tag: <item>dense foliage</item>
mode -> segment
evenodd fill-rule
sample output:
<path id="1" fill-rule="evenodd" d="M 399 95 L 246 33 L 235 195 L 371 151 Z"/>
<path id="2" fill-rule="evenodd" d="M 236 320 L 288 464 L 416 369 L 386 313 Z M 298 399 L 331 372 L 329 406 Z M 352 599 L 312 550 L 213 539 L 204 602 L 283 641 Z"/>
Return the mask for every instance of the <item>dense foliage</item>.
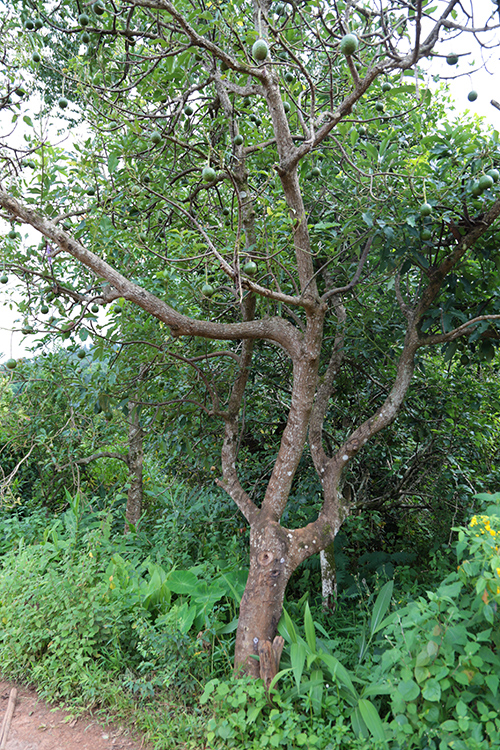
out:
<path id="1" fill-rule="evenodd" d="M 427 86 L 437 56 L 454 76 L 464 73 L 466 63 L 453 47 L 467 38 L 474 56 L 498 45 L 493 7 L 478 16 L 458 1 L 318 2 L 120 0 L 83 5 L 77 0 L 13 0 L 2 22 L 1 113 L 12 125 L 0 143 L 3 287 L 20 310 L 22 333 L 34 343 L 32 361 L 6 360 L 2 375 L 0 446 L 3 474 L 2 669 L 37 681 L 53 696 L 114 700 L 118 685 L 145 701 L 183 693 L 193 722 L 207 720 L 209 743 L 250 746 L 362 747 L 369 742 L 399 748 L 463 747 L 465 735 L 481 749 L 497 741 L 497 647 L 497 511 L 475 493 L 497 491 L 499 272 L 500 136 L 470 112 L 455 118 L 444 90 Z M 235 666 L 265 683 L 228 685 L 227 656 L 234 649 Z M 459 524 L 460 569 L 455 571 L 453 527 Z M 21 611 L 30 623 L 30 642 L 20 626 Z M 233 512 L 222 503 L 219 488 L 236 503 Z M 320 610 L 320 558 L 326 611 Z M 125 508 L 127 536 L 116 535 Z M 273 705 L 265 693 L 279 679 Z"/>
<path id="2" fill-rule="evenodd" d="M 0 522 L 4 542 L 0 573 L 0 655 L 3 675 L 36 683 L 43 696 L 67 701 L 76 708 L 112 709 L 130 717 L 161 748 L 196 748 L 205 740 L 213 748 L 311 747 L 365 750 L 369 748 L 451 748 L 484 750 L 497 743 L 500 735 L 499 715 L 498 608 L 500 601 L 500 517 L 495 495 L 481 494 L 475 501 L 478 512 L 459 530 L 450 569 L 438 558 L 433 559 L 431 588 L 407 577 L 408 568 L 401 568 L 393 581 L 373 580 L 371 593 L 361 586 L 359 598 L 340 597 L 337 618 L 327 617 L 307 594 L 300 603 L 290 601 L 279 629 L 287 640 L 281 669 L 270 702 L 263 684 L 231 679 L 231 651 L 239 599 L 243 591 L 245 571 L 238 568 L 238 548 L 218 526 L 221 516 L 216 497 L 191 497 L 192 506 L 201 505 L 212 520 L 208 547 L 193 543 L 192 534 L 203 535 L 194 518 L 183 529 L 175 528 L 178 494 L 165 492 L 162 522 L 123 537 L 119 515 L 85 506 L 78 497 L 69 499 L 67 511 L 48 520 L 37 510 L 24 522 L 4 510 Z M 171 554 L 182 549 L 179 565 L 173 565 Z M 166 698 L 171 708 L 167 715 L 162 709 Z"/>

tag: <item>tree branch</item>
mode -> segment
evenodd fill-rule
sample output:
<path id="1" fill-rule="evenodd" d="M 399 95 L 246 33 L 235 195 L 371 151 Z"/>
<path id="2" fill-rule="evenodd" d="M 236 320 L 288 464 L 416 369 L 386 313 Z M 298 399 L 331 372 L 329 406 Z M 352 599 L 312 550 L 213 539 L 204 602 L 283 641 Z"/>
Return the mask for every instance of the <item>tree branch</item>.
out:
<path id="1" fill-rule="evenodd" d="M 424 337 L 420 336 L 419 341 L 419 347 L 439 344 L 449 342 L 469 333 L 470 333 L 470 328 L 483 321 L 489 321 L 500 320 L 500 314 L 493 314 L 491 315 L 485 315 L 474 318 L 449 332 L 442 334 L 431 335 Z"/>
<path id="2" fill-rule="evenodd" d="M 30 208 L 24 206 L 0 187 L 0 205 L 9 211 L 11 216 L 24 223 L 28 223 L 99 276 L 105 279 L 126 299 L 131 301 L 163 322 L 169 327 L 173 336 L 198 336 L 215 340 L 266 339 L 282 346 L 292 358 L 297 355 L 299 344 L 299 334 L 292 324 L 277 317 L 266 319 L 224 324 L 194 319 L 177 312 L 162 300 L 126 278 L 106 262 L 93 253 L 59 227 Z"/>

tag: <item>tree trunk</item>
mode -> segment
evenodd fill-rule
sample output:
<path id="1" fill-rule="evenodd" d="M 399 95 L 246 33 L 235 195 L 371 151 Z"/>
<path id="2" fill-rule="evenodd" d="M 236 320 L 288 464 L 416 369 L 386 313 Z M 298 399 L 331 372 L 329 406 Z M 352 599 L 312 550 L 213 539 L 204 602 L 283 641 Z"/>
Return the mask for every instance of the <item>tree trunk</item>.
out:
<path id="1" fill-rule="evenodd" d="M 249 576 L 241 602 L 235 648 L 235 670 L 244 672 L 254 677 L 262 677 L 267 686 L 278 669 L 283 643 L 281 638 L 276 638 L 277 628 L 282 612 L 284 593 L 291 574 L 296 567 L 290 559 L 289 549 L 290 545 L 286 530 L 276 522 L 268 522 L 267 526 L 260 518 L 251 531 Z"/>
<path id="2" fill-rule="evenodd" d="M 125 518 L 125 533 L 128 533 L 130 525 L 136 526 L 140 519 L 142 511 L 143 497 L 143 461 L 144 457 L 143 442 L 143 431 L 139 419 L 139 412 L 135 404 L 129 414 L 128 453 L 129 485 Z"/>
<path id="3" fill-rule="evenodd" d="M 322 583 L 322 588 L 323 610 L 334 610 L 337 596 L 337 588 L 336 569 L 334 551 L 334 544 L 333 542 L 325 549 L 320 552 L 320 559 Z"/>

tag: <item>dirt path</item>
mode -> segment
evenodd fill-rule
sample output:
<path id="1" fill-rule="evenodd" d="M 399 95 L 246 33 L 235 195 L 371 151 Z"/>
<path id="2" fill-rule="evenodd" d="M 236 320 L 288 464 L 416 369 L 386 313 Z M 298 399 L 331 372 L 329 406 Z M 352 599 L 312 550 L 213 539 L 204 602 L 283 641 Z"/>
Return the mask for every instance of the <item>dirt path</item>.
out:
<path id="1" fill-rule="evenodd" d="M 115 725 L 103 726 L 89 716 L 72 719 L 71 714 L 63 709 L 54 709 L 39 699 L 35 690 L 15 685 L 17 689 L 17 699 L 4 750 L 148 750 L 141 739 L 132 737 L 129 732 L 122 727 Z M 5 716 L 13 684 L 0 680 L 0 725 Z"/>

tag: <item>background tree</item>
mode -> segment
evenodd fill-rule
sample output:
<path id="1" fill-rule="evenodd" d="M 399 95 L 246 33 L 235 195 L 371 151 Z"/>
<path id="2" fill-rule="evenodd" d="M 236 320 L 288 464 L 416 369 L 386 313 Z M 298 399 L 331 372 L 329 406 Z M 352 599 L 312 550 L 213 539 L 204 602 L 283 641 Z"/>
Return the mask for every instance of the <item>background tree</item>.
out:
<path id="1" fill-rule="evenodd" d="M 421 349 L 441 345 L 449 354 L 464 337 L 494 352 L 499 313 L 495 252 L 498 247 L 498 133 L 485 135 L 475 119 L 442 125 L 443 105 L 433 106 L 418 63 L 437 53 L 453 68 L 460 62 L 445 37 L 470 32 L 489 43 L 496 25 L 492 15 L 479 29 L 460 2 L 389 2 L 378 11 L 369 3 L 180 3 L 152 0 L 94 4 L 88 14 L 75 2 L 66 0 L 55 7 L 41 3 L 14 3 L 17 13 L 6 20 L 5 35 L 33 52 L 17 69 L 14 56 L 5 68 L 6 89 L 15 101 L 2 100 L 16 118 L 25 89 L 40 90 L 44 103 L 24 147 L 5 140 L 0 204 L 12 225 L 3 245 L 4 264 L 27 285 L 26 326 L 47 302 L 59 306 L 58 330 L 71 337 L 82 325 L 93 327 L 93 309 L 123 298 L 114 314 L 126 315 L 138 334 L 152 315 L 164 350 L 197 369 L 198 405 L 223 424 L 220 482 L 250 524 L 250 571 L 240 610 L 235 662 L 252 674 L 270 679 L 279 661 L 280 641 L 274 641 L 286 584 L 298 565 L 331 544 L 352 507 L 341 491 L 346 470 L 369 440 L 394 421 L 404 401 Z M 286 384 L 280 395 L 279 448 L 257 497 L 250 495 L 240 473 L 241 422 L 252 418 L 263 356 L 273 359 Z M 280 525 L 298 468 L 308 452 L 323 494 L 316 519 L 304 526 Z M 355 416 L 337 413 L 346 368 L 351 362 L 363 372 L 363 398 Z M 70 134 L 76 122 L 86 135 L 71 147 L 47 138 L 44 118 L 57 102 Z M 40 246 L 23 252 L 15 223 L 28 224 L 44 236 Z M 259 394 L 255 414 L 276 413 L 276 392 Z M 340 427 L 332 440 L 330 424 Z"/>

